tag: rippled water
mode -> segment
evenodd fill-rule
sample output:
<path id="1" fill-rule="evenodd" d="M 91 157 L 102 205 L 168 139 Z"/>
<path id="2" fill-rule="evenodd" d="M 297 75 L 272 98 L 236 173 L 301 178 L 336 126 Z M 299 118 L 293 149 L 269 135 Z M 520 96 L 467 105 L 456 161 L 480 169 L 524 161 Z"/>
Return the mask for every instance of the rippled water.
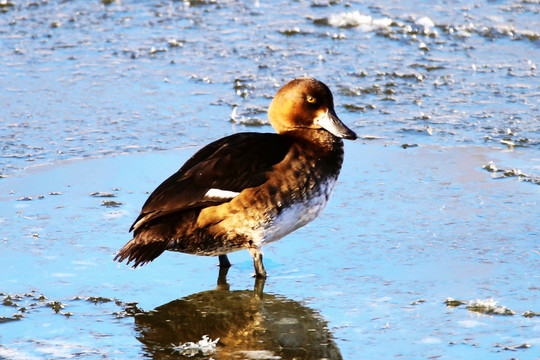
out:
<path id="1" fill-rule="evenodd" d="M 3 84 L 2 173 L 9 174 L 26 166 L 76 157 L 89 157 L 178 147 L 206 141 L 235 130 L 227 121 L 236 106 L 236 122 L 242 125 L 266 123 L 266 106 L 278 87 L 291 78 L 306 74 L 327 82 L 337 95 L 340 113 L 352 122 L 361 134 L 380 137 L 393 142 L 417 141 L 450 144 L 498 144 L 502 141 L 530 147 L 539 145 L 538 118 L 539 87 L 536 68 L 539 51 L 540 28 L 538 3 L 525 0 L 492 2 L 432 2 L 420 6 L 413 2 L 377 3 L 292 1 L 277 6 L 275 2 L 248 1 L 104 2 L 69 1 L 65 2 L 3 2 L 0 32 L 2 36 L 0 80 Z"/>
<path id="2" fill-rule="evenodd" d="M 462 2 L 266 1 L 26 1 L 0 0 L 0 197 L 1 255 L 0 358 L 181 358 L 195 354 L 196 358 L 346 358 L 362 358 L 535 359 L 540 355 L 539 284 L 540 83 L 536 69 L 540 52 L 540 4 L 532 0 Z M 237 131 L 270 131 L 265 110 L 278 88 L 290 79 L 305 74 L 322 80 L 333 90 L 339 116 L 362 137 L 346 146 L 345 166 L 331 203 L 317 221 L 266 249 L 265 265 L 271 276 L 261 290 L 254 287 L 251 261 L 246 251 L 231 255 L 234 265 L 227 277 L 231 289 L 221 284 L 216 291 L 216 260 L 170 253 L 136 272 L 112 262 L 112 254 L 129 239 L 126 232 L 148 194 L 196 150 L 209 141 Z M 191 315 L 211 313 L 217 325 L 186 336 L 197 321 L 180 322 L 185 310 Z M 183 308 L 197 298 L 212 307 Z M 478 314 L 476 303 L 499 306 Z M 223 307 L 232 304 L 230 319 Z M 240 336 L 231 336 L 231 322 Z"/>

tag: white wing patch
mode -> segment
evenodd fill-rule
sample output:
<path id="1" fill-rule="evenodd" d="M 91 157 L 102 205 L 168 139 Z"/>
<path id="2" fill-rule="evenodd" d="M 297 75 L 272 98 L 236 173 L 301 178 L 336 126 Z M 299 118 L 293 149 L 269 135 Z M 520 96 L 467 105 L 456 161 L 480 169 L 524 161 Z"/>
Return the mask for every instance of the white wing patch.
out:
<path id="1" fill-rule="evenodd" d="M 205 199 L 212 199 L 221 200 L 232 199 L 238 195 L 239 195 L 239 192 L 230 191 L 212 188 L 208 190 L 206 194 L 204 196 Z"/>

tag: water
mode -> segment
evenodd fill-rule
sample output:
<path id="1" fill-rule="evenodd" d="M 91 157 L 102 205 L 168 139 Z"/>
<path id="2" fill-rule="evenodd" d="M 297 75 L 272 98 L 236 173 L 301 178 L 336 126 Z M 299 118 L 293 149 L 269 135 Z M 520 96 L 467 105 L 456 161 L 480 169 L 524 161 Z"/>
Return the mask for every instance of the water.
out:
<path id="1" fill-rule="evenodd" d="M 540 132 L 538 64 L 540 39 L 539 4 L 533 1 L 451 2 L 380 2 L 300 1 L 286 2 L 240 1 L 18 2 L 0 1 L 0 103 L 0 230 L 2 274 L 0 278 L 0 358 L 183 358 L 195 354 L 195 358 L 356 358 L 533 359 L 540 358 L 539 237 Z M 334 91 L 337 114 L 361 136 L 355 143 L 347 142 L 344 167 L 331 202 L 317 221 L 265 249 L 265 265 L 270 275 L 262 291 L 251 276 L 252 264 L 248 252 L 233 253 L 226 284 L 217 285 L 217 259 L 169 253 L 137 271 L 112 262 L 112 254 L 130 238 L 127 230 L 149 193 L 206 142 L 238 131 L 271 131 L 265 111 L 277 89 L 292 78 L 306 74 L 324 81 Z M 477 313 L 471 303 L 500 305 L 515 315 Z M 450 297 L 465 302 L 455 308 L 444 302 Z M 211 326 L 198 319 L 212 313 Z"/>

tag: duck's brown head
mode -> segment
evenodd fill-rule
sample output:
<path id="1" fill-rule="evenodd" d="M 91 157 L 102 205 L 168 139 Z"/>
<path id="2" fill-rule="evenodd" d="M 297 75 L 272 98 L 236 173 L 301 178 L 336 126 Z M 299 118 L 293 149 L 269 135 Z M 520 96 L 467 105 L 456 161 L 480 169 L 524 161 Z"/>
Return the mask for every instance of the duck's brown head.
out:
<path id="1" fill-rule="evenodd" d="M 288 83 L 279 90 L 270 105 L 268 113 L 271 124 L 277 132 L 282 134 L 291 131 L 299 129 L 325 129 L 336 137 L 353 140 L 357 137 L 354 131 L 348 128 L 338 117 L 335 112 L 332 94 L 330 90 L 324 83 L 312 78 L 305 77 L 294 79 Z"/>

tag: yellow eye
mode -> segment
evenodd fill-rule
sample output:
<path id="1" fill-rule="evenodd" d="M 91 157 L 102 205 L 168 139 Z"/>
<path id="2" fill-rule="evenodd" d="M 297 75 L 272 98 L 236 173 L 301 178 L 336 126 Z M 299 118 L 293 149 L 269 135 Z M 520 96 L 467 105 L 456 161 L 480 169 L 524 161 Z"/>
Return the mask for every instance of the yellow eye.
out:
<path id="1" fill-rule="evenodd" d="M 316 101 L 317 100 L 313 97 L 308 95 L 307 97 L 307 101 L 310 103 L 315 103 Z"/>

